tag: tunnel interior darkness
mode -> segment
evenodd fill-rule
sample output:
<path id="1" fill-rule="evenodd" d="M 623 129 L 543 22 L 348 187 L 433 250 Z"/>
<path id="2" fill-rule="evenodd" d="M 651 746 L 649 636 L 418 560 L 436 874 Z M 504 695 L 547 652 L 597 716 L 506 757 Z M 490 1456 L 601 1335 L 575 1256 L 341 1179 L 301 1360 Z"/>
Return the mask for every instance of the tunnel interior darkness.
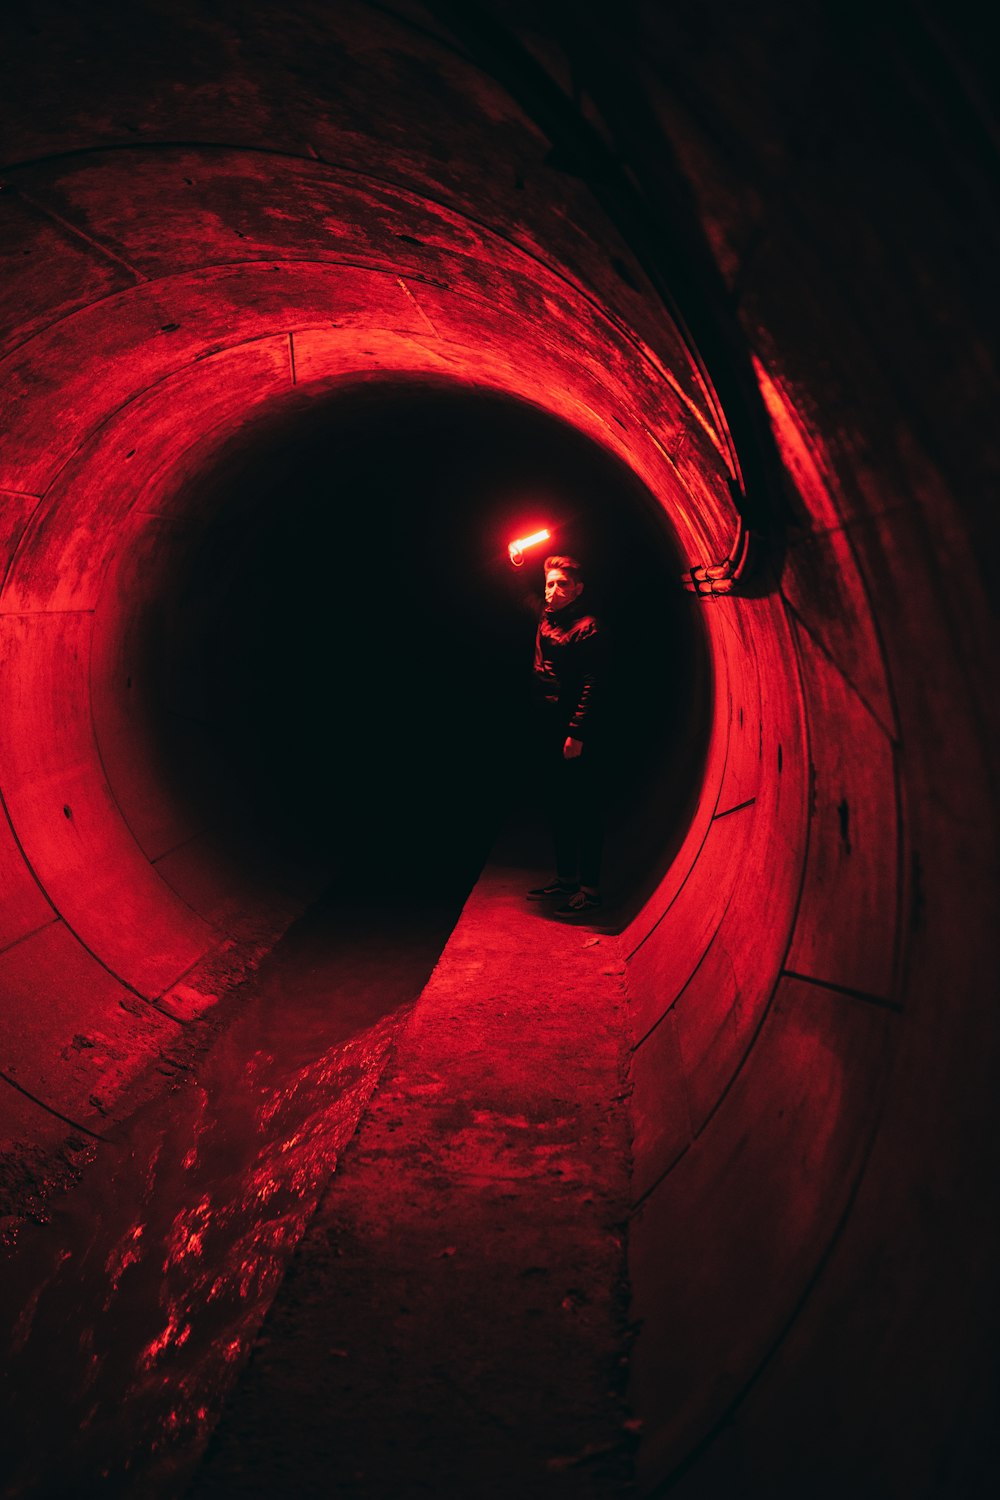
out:
<path id="1" fill-rule="evenodd" d="M 545 823 L 531 744 L 530 660 L 546 550 L 570 551 L 585 563 L 589 593 L 612 638 L 612 668 L 603 687 L 614 732 L 609 754 L 608 889 L 620 921 L 636 908 L 678 848 L 694 805 L 707 739 L 709 688 L 706 645 L 696 605 L 680 586 L 681 559 L 658 505 L 620 461 L 566 425 L 525 404 L 446 382 L 382 379 L 350 382 L 341 390 L 260 418 L 187 482 L 177 504 L 198 521 L 133 624 L 148 653 L 138 666 L 150 712 L 149 753 L 196 821 L 244 847 L 252 837 L 289 859 L 304 858 L 352 881 L 397 890 L 437 881 L 467 883 L 505 820 Z M 549 526 L 554 540 L 517 571 L 507 561 L 506 541 L 537 526 Z"/>

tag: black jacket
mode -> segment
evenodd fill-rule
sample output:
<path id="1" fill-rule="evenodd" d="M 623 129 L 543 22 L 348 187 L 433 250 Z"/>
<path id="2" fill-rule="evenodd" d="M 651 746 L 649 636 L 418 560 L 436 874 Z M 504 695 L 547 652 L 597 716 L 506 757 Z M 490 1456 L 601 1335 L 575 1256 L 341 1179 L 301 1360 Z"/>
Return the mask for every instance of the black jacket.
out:
<path id="1" fill-rule="evenodd" d="M 542 611 L 536 632 L 534 658 L 534 677 L 539 694 L 547 704 L 556 706 L 566 734 L 581 741 L 594 734 L 600 723 L 600 689 L 606 661 L 606 640 L 599 621 L 587 611 L 581 598 L 557 612 Z"/>

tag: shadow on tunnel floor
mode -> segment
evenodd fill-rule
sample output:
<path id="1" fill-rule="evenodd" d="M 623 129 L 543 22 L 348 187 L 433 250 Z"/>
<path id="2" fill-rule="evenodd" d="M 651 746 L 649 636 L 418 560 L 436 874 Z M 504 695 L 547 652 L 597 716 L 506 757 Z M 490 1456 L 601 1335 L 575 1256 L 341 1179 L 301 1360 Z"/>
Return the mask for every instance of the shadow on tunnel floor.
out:
<path id="1" fill-rule="evenodd" d="M 25 1224 L 5 1269 L 2 1322 L 7 1390 L 2 1461 L 4 1497 L 95 1493 L 150 1497 L 177 1495 L 185 1465 L 211 1426 L 308 1220 L 381 1075 L 393 1043 L 454 927 L 469 883 L 361 891 L 341 879 L 288 931 L 253 976 L 219 1004 L 220 1016 L 168 1089 L 114 1130 L 78 1186 L 52 1205 L 49 1222 Z"/>
<path id="2" fill-rule="evenodd" d="M 50 1223 L 26 1225 L 7 1269 L 4 1301 L 9 1388 L 4 1497 L 87 1492 L 95 1484 L 108 1496 L 174 1497 L 218 1415 L 331 1175 L 361 1121 L 408 1018 L 477 884 L 479 857 L 472 849 L 459 867 L 420 878 L 343 872 L 285 934 L 252 977 L 221 1001 L 217 1019 L 168 1090 L 116 1128 L 79 1185 L 53 1206 Z M 548 838 L 537 820 L 513 818 L 496 842 L 483 874 L 510 887 L 492 920 L 504 958 L 486 956 L 485 971 L 514 958 L 537 918 L 541 961 L 561 942 L 581 947 L 574 934 L 547 937 L 544 916 L 519 898 L 547 867 Z"/>

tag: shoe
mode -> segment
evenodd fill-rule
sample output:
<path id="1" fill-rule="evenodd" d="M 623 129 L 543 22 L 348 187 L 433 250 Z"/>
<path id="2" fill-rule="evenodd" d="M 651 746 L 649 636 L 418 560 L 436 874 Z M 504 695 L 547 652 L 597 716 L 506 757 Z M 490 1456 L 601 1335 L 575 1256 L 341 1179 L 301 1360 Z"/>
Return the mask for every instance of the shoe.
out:
<path id="1" fill-rule="evenodd" d="M 527 899 L 534 900 L 547 899 L 557 897 L 568 897 L 576 893 L 578 888 L 574 885 L 555 880 L 543 886 L 527 891 Z"/>
<path id="2" fill-rule="evenodd" d="M 579 889 L 562 905 L 554 908 L 553 915 L 560 916 L 576 916 L 600 907 L 602 903 L 600 897 L 590 892 Z"/>

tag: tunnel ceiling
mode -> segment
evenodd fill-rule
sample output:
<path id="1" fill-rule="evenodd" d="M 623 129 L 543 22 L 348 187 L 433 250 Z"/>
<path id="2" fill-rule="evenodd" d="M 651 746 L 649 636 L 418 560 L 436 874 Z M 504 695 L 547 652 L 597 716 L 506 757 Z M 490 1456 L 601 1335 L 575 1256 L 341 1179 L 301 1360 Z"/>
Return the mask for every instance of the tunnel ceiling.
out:
<path id="1" fill-rule="evenodd" d="M 884 1494 L 927 1494 L 926 1472 L 958 1495 L 982 1429 L 997 1247 L 981 1208 L 995 1179 L 994 934 L 996 723 L 989 588 L 995 563 L 995 138 L 972 30 L 937 6 L 768 5 L 761 10 L 541 5 L 117 5 L 48 4 L 4 20 L 12 56 L 0 205 L 4 444 L 0 465 L 2 789 L 0 979 L 12 1040 L 4 1063 L 6 1135 L 18 1161 L 65 1148 L 66 1126 L 96 1137 L 170 1034 L 215 1001 L 219 953 L 272 938 L 310 896 L 300 871 L 263 892 L 254 872 L 227 868 L 156 777 L 130 690 L 147 572 L 197 544 L 205 473 L 246 434 L 359 377 L 400 376 L 503 394 L 564 420 L 626 463 L 656 501 L 684 569 L 720 562 L 749 534 L 756 566 L 731 595 L 699 604 L 712 665 L 711 732 L 702 785 L 682 848 L 623 935 L 632 1001 L 636 1171 L 631 1264 L 640 1319 L 634 1397 L 646 1421 L 644 1484 L 691 1496 L 739 1492 L 745 1475 L 795 1495 L 819 1452 L 845 1494 L 860 1463 Z M 101 1036 L 97 1050 L 68 1046 L 87 1029 Z"/>

